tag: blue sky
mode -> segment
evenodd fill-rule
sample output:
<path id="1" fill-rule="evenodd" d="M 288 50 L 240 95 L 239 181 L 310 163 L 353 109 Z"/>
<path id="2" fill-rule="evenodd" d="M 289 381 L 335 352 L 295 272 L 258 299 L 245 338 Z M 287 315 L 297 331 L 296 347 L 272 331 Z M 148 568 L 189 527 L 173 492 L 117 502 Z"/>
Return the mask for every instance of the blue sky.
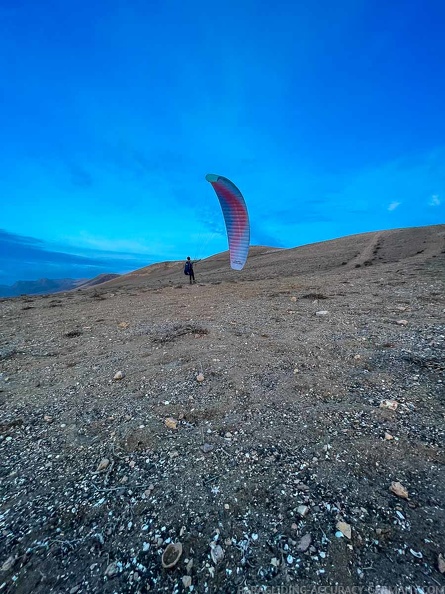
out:
<path id="1" fill-rule="evenodd" d="M 34 278 L 91 277 L 102 272 L 124 272 L 160 260 L 201 257 L 227 249 L 221 210 L 211 187 L 204 179 L 207 172 L 232 178 L 245 196 L 251 218 L 251 243 L 289 247 L 365 231 L 445 223 L 445 40 L 445 3 L 439 1 L 394 2 L 350 0 L 305 2 L 169 0 L 48 1 L 2 0 L 0 7 L 0 284 Z"/>

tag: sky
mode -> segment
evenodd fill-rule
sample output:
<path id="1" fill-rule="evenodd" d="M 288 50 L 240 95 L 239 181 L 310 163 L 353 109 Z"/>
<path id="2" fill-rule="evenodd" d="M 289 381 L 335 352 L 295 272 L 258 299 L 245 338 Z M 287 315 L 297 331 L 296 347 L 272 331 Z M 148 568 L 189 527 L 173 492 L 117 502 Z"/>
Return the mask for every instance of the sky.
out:
<path id="1" fill-rule="evenodd" d="M 204 257 L 228 249 L 221 208 L 205 174 L 212 173 L 228 177 L 238 186 L 247 202 L 251 226 L 251 244 L 290 247 L 368 231 L 445 223 L 445 35 L 445 5 L 444 1 L 316 0 L 309 2 L 258 0 L 106 0 L 40 0 L 1 0 L 0 15 L 0 285 L 41 278 L 90 278 L 105 272 L 125 272 L 159 261 Z"/>

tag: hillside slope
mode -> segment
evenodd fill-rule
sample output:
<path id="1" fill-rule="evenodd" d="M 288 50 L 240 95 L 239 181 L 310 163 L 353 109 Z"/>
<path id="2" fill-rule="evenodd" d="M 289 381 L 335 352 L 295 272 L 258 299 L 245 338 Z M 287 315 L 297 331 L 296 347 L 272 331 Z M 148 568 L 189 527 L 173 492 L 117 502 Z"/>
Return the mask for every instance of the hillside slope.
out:
<path id="1" fill-rule="evenodd" d="M 303 274 L 322 273 L 343 269 L 347 270 L 364 266 L 374 266 L 379 264 L 405 262 L 415 265 L 426 261 L 434 263 L 434 259 L 440 256 L 445 249 L 445 225 L 432 226 L 366 233 L 289 249 L 282 249 L 254 246 L 250 248 L 249 255 L 245 268 L 241 271 L 234 271 L 230 269 L 228 252 L 221 253 L 201 261 L 194 266 L 197 280 L 203 283 L 223 281 L 235 281 L 239 282 L 263 279 L 285 278 Z M 152 265 L 122 276 L 107 283 L 106 287 L 160 287 L 187 281 L 183 273 L 183 262 L 165 262 Z"/>
<path id="2" fill-rule="evenodd" d="M 445 226 L 366 234 L 289 250 L 252 249 L 247 268 L 238 274 L 230 270 L 226 253 L 197 264 L 198 284 L 189 286 L 180 263 L 159 264 L 91 288 L 64 294 L 0 299 L 0 558 L 2 594 L 98 594 L 189 591 L 189 582 L 197 594 L 257 591 L 290 591 L 290 587 L 336 586 L 349 591 L 387 592 L 414 587 L 423 592 L 445 589 L 445 453 Z M 171 542 L 182 544 L 183 555 L 172 569 L 162 568 L 161 557 Z"/>

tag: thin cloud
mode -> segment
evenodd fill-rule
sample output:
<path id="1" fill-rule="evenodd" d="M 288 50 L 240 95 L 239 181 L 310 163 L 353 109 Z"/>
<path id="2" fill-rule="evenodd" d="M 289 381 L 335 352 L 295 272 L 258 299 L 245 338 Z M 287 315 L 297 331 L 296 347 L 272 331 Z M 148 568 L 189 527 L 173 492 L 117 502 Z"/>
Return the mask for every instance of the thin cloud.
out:
<path id="1" fill-rule="evenodd" d="M 160 259 L 158 256 L 102 250 L 82 250 L 84 255 L 63 251 L 63 246 L 58 250 L 36 238 L 21 236 L 0 229 L 0 284 L 10 284 L 18 280 L 32 280 L 38 278 L 60 278 L 65 277 L 78 278 L 93 277 L 100 273 L 117 272 L 124 272 L 144 266 Z M 64 249 L 74 249 L 67 245 Z"/>
<path id="2" fill-rule="evenodd" d="M 441 205 L 441 200 L 438 195 L 432 195 L 432 196 L 428 204 L 432 207 L 439 206 Z"/>
<path id="3" fill-rule="evenodd" d="M 15 234 L 6 231 L 0 228 L 0 245 L 4 244 L 5 248 L 10 248 L 15 245 L 38 245 L 43 246 L 43 241 L 32 237 Z"/>
<path id="4" fill-rule="evenodd" d="M 388 211 L 393 211 L 397 209 L 401 204 L 401 202 L 393 201 L 388 207 Z"/>

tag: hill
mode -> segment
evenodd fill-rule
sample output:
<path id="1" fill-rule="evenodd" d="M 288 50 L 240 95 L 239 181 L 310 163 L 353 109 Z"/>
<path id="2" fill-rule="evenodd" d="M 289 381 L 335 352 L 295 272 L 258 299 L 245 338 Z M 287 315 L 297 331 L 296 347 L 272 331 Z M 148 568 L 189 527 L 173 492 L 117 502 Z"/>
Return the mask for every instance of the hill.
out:
<path id="1" fill-rule="evenodd" d="M 102 274 L 97 276 L 92 279 L 48 279 L 44 278 L 36 281 L 18 281 L 12 285 L 0 285 L 0 297 L 14 297 L 24 295 L 37 295 L 50 294 L 69 291 L 80 287 L 85 288 L 96 286 L 102 283 L 116 278 L 120 276 L 119 274 Z"/>
<path id="2" fill-rule="evenodd" d="M 109 281 L 120 277 L 120 274 L 108 273 L 110 274 L 101 274 L 97 276 L 92 279 L 87 280 L 81 283 L 78 287 L 83 289 L 93 287 Z"/>
<path id="3" fill-rule="evenodd" d="M 196 264 L 197 284 L 189 287 L 180 262 L 161 263 L 80 291 L 0 300 L 2 328 L 0 347 L 0 555 L 2 591 L 8 594 L 182 592 L 197 592 L 280 591 L 326 585 L 375 592 L 377 588 L 444 588 L 445 526 L 445 314 L 445 225 L 363 234 L 289 250 L 254 247 L 243 272 L 230 271 L 227 254 L 220 254 Z M 171 569 L 163 568 L 161 558 L 171 543 L 182 544 L 182 557 Z"/>
<path id="4" fill-rule="evenodd" d="M 86 279 L 72 279 L 68 278 L 60 279 L 50 279 L 45 278 L 34 281 L 18 281 L 12 285 L 0 285 L 0 297 L 12 297 L 30 294 L 47 294 L 66 291 L 76 288 L 84 283 Z"/>
<path id="5" fill-rule="evenodd" d="M 241 273 L 229 269 L 229 252 L 221 253 L 201 261 L 195 267 L 197 277 L 206 282 L 216 282 L 220 281 L 235 282 L 292 277 L 298 275 L 316 273 L 326 273 L 337 269 L 343 272 L 356 268 L 408 261 L 414 264 L 429 260 L 433 261 L 443 253 L 445 238 L 445 225 L 366 233 L 289 249 L 282 249 L 259 246 L 250 247 L 248 262 Z M 184 281 L 183 262 L 157 263 L 122 276 L 106 284 L 110 287 L 128 286 L 157 287 Z"/>

